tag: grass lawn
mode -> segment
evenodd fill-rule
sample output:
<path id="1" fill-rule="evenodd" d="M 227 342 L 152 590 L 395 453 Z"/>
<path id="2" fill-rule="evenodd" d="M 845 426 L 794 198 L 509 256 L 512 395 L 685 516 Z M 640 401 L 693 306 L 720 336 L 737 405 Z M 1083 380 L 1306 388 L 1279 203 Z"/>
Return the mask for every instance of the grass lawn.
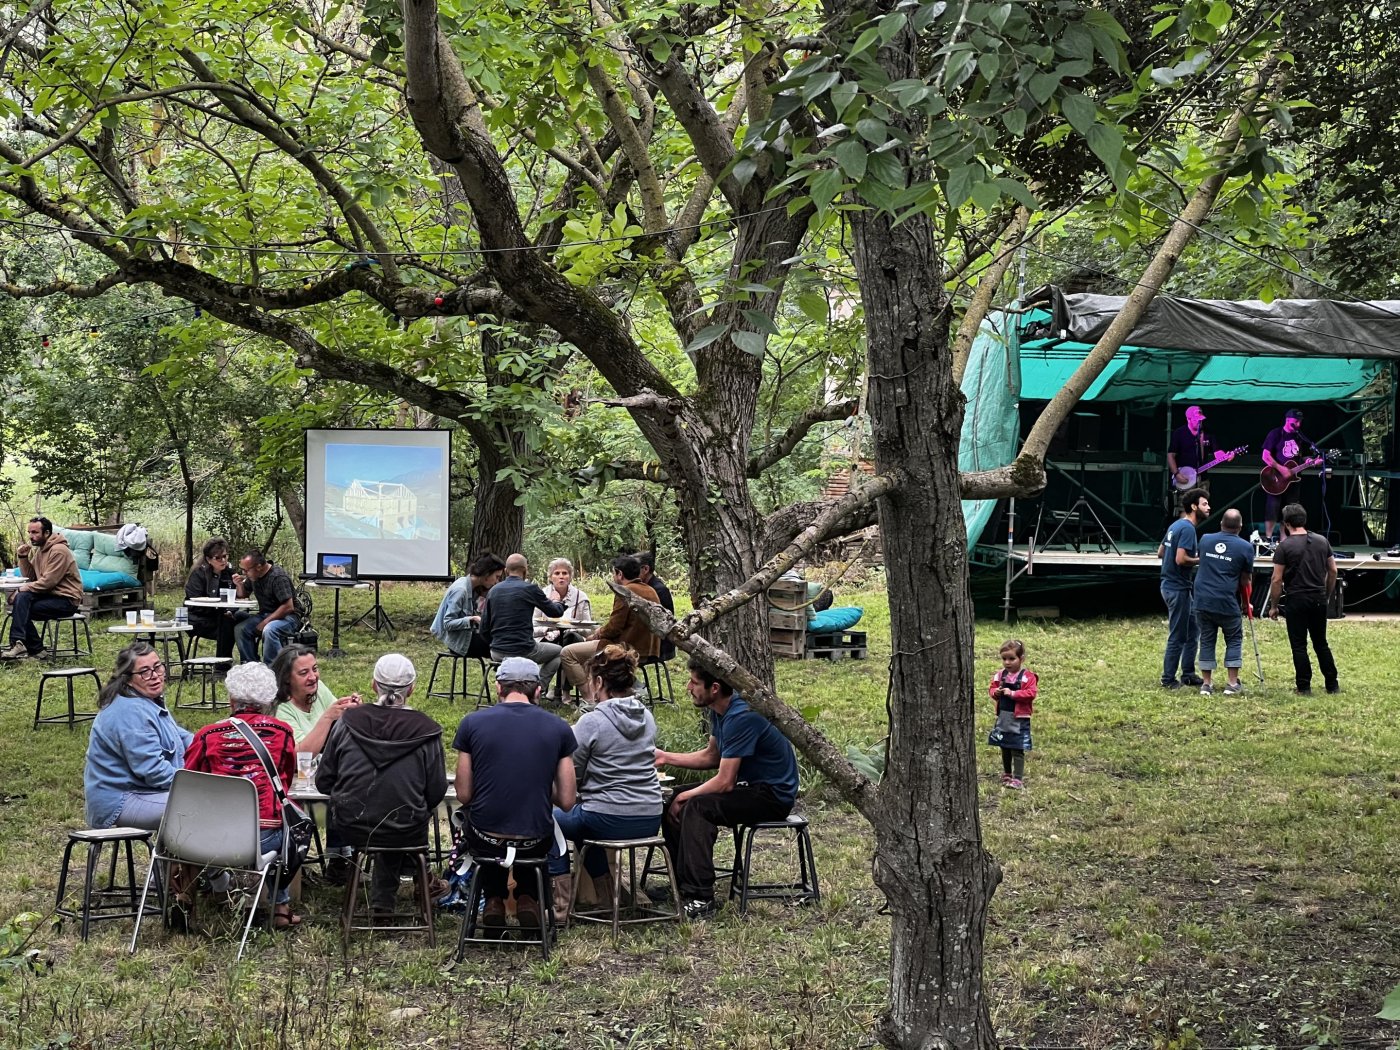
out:
<path id="1" fill-rule="evenodd" d="M 1042 685 L 1024 793 L 1000 788 L 1000 754 L 980 744 L 993 718 L 984 690 L 1006 629 L 993 621 L 980 626 L 978 695 L 983 835 L 1004 870 L 987 935 L 987 989 L 1004 1044 L 1067 1047 L 1394 1045 L 1400 1025 L 1373 1017 L 1400 976 L 1400 785 L 1393 697 L 1395 623 L 1340 621 L 1330 627 L 1345 692 L 1296 697 L 1282 624 L 1259 625 L 1267 685 L 1256 684 L 1247 641 L 1246 696 L 1207 698 L 1157 687 L 1165 617 L 1018 626 Z M 135 956 L 127 956 L 128 924 L 100 925 L 85 946 L 71 924 L 58 933 L 48 923 L 65 828 L 81 826 L 85 729 L 30 728 L 39 667 L 30 662 L 0 670 L 0 957 L 24 940 L 33 960 L 0 959 L 0 1045 L 8 1047 L 729 1047 L 862 1047 L 885 1000 L 888 926 L 870 877 L 868 830 L 804 768 L 804 812 L 812 819 L 824 901 L 802 909 L 760 901 L 743 921 L 727 909 L 708 923 L 638 927 L 615 946 L 602 926 L 567 931 L 550 963 L 524 950 L 473 950 L 463 965 L 447 966 L 458 919 L 442 917 L 435 952 L 418 938 L 357 940 L 343 958 L 336 919 L 340 891 L 312 889 L 303 903 L 310 922 L 292 936 L 255 935 L 242 967 L 231 969 L 237 940 L 227 925 L 211 936 L 168 937 L 152 923 Z M 869 661 L 779 663 L 779 680 L 790 703 L 819 708 L 818 722 L 838 743 L 868 746 L 883 738 L 889 629 L 882 595 L 851 596 L 868 609 Z M 433 650 L 427 630 L 440 590 L 403 584 L 384 591 L 400 637 L 390 644 L 359 628 L 342 633 L 347 657 L 322 661 L 322 675 L 337 693 L 368 689 L 373 659 L 392 647 L 416 660 L 424 693 Z M 663 746 L 673 750 L 699 744 L 695 718 L 682 694 L 680 707 L 658 711 Z M 462 709 L 415 696 L 452 734 Z M 119 645 L 103 631 L 96 663 L 105 677 Z M 368 602 L 354 591 L 342 603 L 348 620 Z M 209 720 L 179 715 L 191 729 Z"/>

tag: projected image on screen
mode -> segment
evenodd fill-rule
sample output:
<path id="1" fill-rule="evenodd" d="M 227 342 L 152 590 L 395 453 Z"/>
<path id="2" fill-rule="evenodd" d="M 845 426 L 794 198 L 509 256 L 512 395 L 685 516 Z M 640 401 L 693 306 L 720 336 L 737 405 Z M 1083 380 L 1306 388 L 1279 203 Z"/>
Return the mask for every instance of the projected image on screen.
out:
<path id="1" fill-rule="evenodd" d="M 326 448 L 326 536 L 331 539 L 354 538 L 438 540 L 441 536 L 444 465 L 438 448 L 390 448 L 361 444 L 329 444 Z"/>
<path id="2" fill-rule="evenodd" d="M 448 577 L 450 431 L 442 430 L 307 429 L 306 434 L 307 573 L 316 572 L 315 554 L 329 551 L 358 556 L 358 572 L 363 579 L 440 579 Z"/>

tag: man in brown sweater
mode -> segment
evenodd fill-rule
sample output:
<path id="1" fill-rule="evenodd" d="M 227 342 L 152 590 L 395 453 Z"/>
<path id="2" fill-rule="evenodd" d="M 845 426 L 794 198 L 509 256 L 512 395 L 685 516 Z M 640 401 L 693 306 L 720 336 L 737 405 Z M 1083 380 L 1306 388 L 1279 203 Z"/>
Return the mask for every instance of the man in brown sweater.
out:
<path id="1" fill-rule="evenodd" d="M 608 620 L 590 640 L 567 645 L 562 652 L 561 669 L 570 684 L 579 689 L 585 701 L 593 702 L 592 684 L 587 675 L 587 665 L 601 645 L 610 642 L 623 642 L 634 648 L 643 660 L 659 654 L 660 640 L 620 595 L 615 595 L 612 610 Z M 642 566 L 638 558 L 624 554 L 613 561 L 614 581 L 639 597 L 653 603 L 659 603 L 656 590 L 640 581 Z"/>
<path id="2" fill-rule="evenodd" d="M 47 517 L 35 517 L 27 523 L 28 542 L 20 545 L 16 550 L 25 582 L 12 595 L 10 646 L 0 652 L 0 659 L 12 660 L 42 655 L 43 647 L 34 625 L 35 621 L 60 619 L 76 614 L 82 601 L 82 583 L 74 556 L 64 535 L 54 532 L 52 522 Z"/>

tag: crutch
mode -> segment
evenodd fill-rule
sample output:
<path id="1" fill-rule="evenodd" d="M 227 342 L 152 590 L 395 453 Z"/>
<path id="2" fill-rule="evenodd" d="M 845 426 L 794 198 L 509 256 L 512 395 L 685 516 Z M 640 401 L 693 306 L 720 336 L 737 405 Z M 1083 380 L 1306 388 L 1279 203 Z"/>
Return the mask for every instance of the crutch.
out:
<path id="1" fill-rule="evenodd" d="M 1252 599 L 1252 577 L 1248 577 L 1242 581 L 1244 597 L 1244 605 L 1249 624 L 1249 631 L 1256 661 L 1256 675 L 1258 682 L 1262 685 L 1265 680 L 1255 627 L 1255 620 Z"/>

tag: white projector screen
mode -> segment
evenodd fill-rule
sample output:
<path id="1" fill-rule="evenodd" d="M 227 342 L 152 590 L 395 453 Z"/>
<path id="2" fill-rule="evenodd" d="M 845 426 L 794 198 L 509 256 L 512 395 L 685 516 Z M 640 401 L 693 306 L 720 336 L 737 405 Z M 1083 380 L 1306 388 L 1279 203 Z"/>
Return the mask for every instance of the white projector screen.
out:
<path id="1" fill-rule="evenodd" d="M 307 429 L 305 433 L 306 523 L 305 573 L 315 573 L 317 554 L 358 554 L 360 576 L 366 579 L 449 579 L 449 512 L 450 430 Z"/>

